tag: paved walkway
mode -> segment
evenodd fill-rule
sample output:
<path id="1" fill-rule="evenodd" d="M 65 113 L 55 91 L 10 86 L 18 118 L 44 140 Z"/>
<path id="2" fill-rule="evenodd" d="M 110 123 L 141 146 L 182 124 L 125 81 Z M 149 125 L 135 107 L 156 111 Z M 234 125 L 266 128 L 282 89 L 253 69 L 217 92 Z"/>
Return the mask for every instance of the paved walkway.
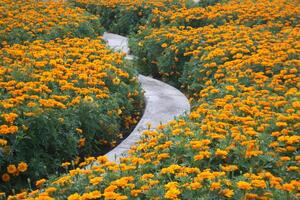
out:
<path id="1" fill-rule="evenodd" d="M 166 123 L 171 120 L 175 117 L 190 112 L 190 105 L 186 97 L 180 91 L 173 87 L 167 84 L 155 79 L 141 75 L 139 75 L 139 80 L 143 89 L 145 93 L 145 101 L 146 105 L 144 113 L 141 119 L 131 134 L 116 147 L 111 151 L 106 154 L 106 155 L 110 161 L 119 162 L 119 158 L 127 155 L 128 150 L 139 140 L 142 132 L 148 129 L 148 124 L 151 124 L 152 130 L 162 123 Z M 110 47 L 117 51 L 121 51 L 127 54 L 129 53 L 128 42 L 128 38 L 121 36 L 115 34 L 105 33 L 103 37 L 104 39 Z M 130 54 L 128 58 L 131 58 Z"/>

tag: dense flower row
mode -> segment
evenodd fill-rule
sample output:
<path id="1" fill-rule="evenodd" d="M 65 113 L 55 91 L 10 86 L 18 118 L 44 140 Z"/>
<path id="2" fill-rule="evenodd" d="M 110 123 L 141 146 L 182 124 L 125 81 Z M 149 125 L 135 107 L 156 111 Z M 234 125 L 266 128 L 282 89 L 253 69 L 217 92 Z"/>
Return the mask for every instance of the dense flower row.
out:
<path id="1" fill-rule="evenodd" d="M 201 50 L 197 47 L 203 48 L 214 44 L 221 39 L 214 36 L 215 33 L 223 32 L 229 34 L 232 27 L 238 25 L 244 30 L 241 32 L 248 32 L 249 29 L 254 34 L 264 31 L 269 34 L 273 33 L 275 34 L 285 27 L 296 27 L 299 20 L 300 12 L 299 7 L 292 1 L 275 0 L 271 2 L 267 0 L 258 2 L 245 0 L 241 3 L 240 1 L 231 1 L 227 4 L 218 4 L 214 6 L 203 8 L 198 7 L 189 9 L 185 8 L 186 12 L 180 9 L 174 11 L 162 12 L 155 10 L 151 11 L 159 16 L 164 16 L 157 19 L 151 19 L 160 23 L 157 24 L 163 24 L 167 23 L 168 26 L 162 26 L 158 28 L 140 27 L 143 31 L 133 36 L 131 43 L 131 49 L 135 55 L 139 56 L 138 65 L 143 67 L 142 72 L 151 74 L 157 77 L 161 77 L 172 82 L 178 86 L 178 79 L 181 75 L 185 63 L 195 54 Z M 263 15 L 263 9 L 268 11 Z M 230 10 L 236 10 L 236 13 Z M 212 28 L 214 26 L 221 28 Z M 172 19 L 171 21 L 166 19 Z M 191 27 L 193 24 L 194 28 Z"/>
<path id="2" fill-rule="evenodd" d="M 89 14 L 83 9 L 70 7 L 67 2 L 62 0 L 56 1 L 45 1 L 23 0 L 0 0 L 0 47 L 8 43 L 9 44 L 20 43 L 24 41 L 31 41 L 37 39 L 50 40 L 59 37 L 94 37 L 101 34 L 103 31 L 96 17 Z"/>
<path id="3" fill-rule="evenodd" d="M 170 4 L 175 2 L 172 0 L 132 0 L 114 0 L 110 1 L 100 0 L 77 0 L 75 1 L 81 3 L 86 4 L 90 4 L 103 6 L 113 8 L 120 6 L 125 6 L 128 8 L 132 8 L 142 6 L 148 6 L 161 7 L 165 5 L 166 3 Z M 183 0 L 182 2 L 184 2 Z"/>
<path id="4" fill-rule="evenodd" d="M 102 39 L 58 39 L 54 41 L 46 42 L 39 40 L 23 45 L 18 44 L 0 49 L 0 88 L 0 144 L 1 158 L 0 162 L 1 170 L 1 190 L 18 189 L 19 183 L 28 179 L 35 180 L 40 177 L 45 177 L 49 173 L 55 172 L 63 161 L 70 161 L 77 156 L 100 154 L 114 146 L 135 123 L 140 109 L 140 94 L 139 85 L 134 71 L 125 67 L 123 61 L 123 55 L 114 53 L 107 49 Z M 25 161 L 26 171 L 24 165 L 18 166 Z"/>
<path id="5" fill-rule="evenodd" d="M 300 38 L 299 15 L 300 7 L 292 1 L 275 0 L 271 1 L 237 1 L 233 0 L 223 4 L 217 4 L 204 10 L 203 16 L 213 16 L 222 6 L 230 16 L 230 9 L 238 14 L 231 20 L 215 23 L 218 19 L 213 17 L 209 23 L 201 25 L 203 19 L 194 19 L 198 24 L 194 27 L 184 27 L 189 20 L 181 22 L 176 20 L 182 10 L 165 12 L 171 15 L 168 20 L 154 18 L 162 21 L 157 24 L 165 24 L 158 28 L 141 27 L 139 34 L 133 36 L 131 43 L 133 52 L 138 56 L 138 66 L 147 66 L 148 72 L 165 80 L 183 87 L 193 104 L 193 110 L 189 115 L 160 126 L 154 131 L 145 131 L 142 140 L 131 149 L 130 155 L 122 159 L 120 164 L 108 162 L 104 156 L 87 158 L 80 166 L 85 167 L 96 161 L 95 165 L 88 169 L 80 168 L 70 170 L 68 174 L 50 181 L 42 180 L 36 184 L 42 189 L 19 194 L 9 199 L 27 198 L 31 199 L 38 198 L 79 200 L 92 199 L 192 199 L 196 197 L 204 199 L 294 199 L 300 198 L 300 181 L 299 177 L 300 163 L 299 145 L 300 141 L 300 90 Z M 195 8 L 182 8 L 192 13 Z M 256 19 L 255 23 L 247 23 L 252 19 Z M 175 20 L 168 24 L 169 19 Z M 285 7 L 281 11 L 280 6 Z"/>
<path id="6" fill-rule="evenodd" d="M 100 16 L 100 21 L 103 26 L 108 30 L 112 32 L 121 34 L 125 35 L 134 32 L 138 32 L 138 27 L 142 24 L 148 23 L 148 19 L 151 14 L 153 9 L 165 10 L 168 9 L 174 9 L 180 7 L 185 4 L 187 0 L 124 0 L 115 0 L 111 1 L 101 0 L 74 0 L 76 5 L 86 9 L 92 13 Z"/>
<path id="7" fill-rule="evenodd" d="M 183 7 L 176 9 L 163 10 L 155 9 L 151 12 L 153 13 L 151 21 L 154 23 L 169 25 L 186 26 L 198 27 L 211 24 L 216 25 L 221 25 L 226 23 L 239 24 L 250 26 L 268 23 L 275 31 L 278 26 L 284 25 L 295 26 L 299 20 L 299 7 L 297 1 L 285 0 L 275 0 L 271 2 L 267 0 L 257 1 L 245 0 L 241 1 L 237 0 L 232 0 L 227 3 L 219 3 L 213 6 L 203 7 L 197 7 L 191 8 Z"/>

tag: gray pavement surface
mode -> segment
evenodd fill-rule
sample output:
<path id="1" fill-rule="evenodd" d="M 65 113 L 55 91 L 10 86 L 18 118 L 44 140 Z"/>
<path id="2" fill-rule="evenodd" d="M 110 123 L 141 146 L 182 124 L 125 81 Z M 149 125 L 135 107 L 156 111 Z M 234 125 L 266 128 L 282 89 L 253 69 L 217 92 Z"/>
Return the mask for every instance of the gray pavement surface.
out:
<path id="1" fill-rule="evenodd" d="M 148 124 L 151 124 L 151 129 L 155 129 L 158 125 L 166 123 L 171 120 L 180 115 L 186 114 L 190 112 L 190 105 L 188 99 L 180 91 L 173 87 L 165 83 L 155 79 L 141 75 L 139 75 L 139 80 L 142 87 L 145 93 L 145 110 L 143 115 L 141 119 L 131 134 L 117 146 L 109 152 L 106 155 L 110 161 L 116 162 L 118 163 L 120 158 L 126 156 L 129 149 L 138 142 L 140 138 L 143 131 L 148 129 Z M 117 51 L 125 52 L 130 58 L 133 57 L 127 54 L 130 52 L 128 46 L 128 38 L 114 34 L 109 33 L 105 33 L 103 37 L 105 41 L 107 41 L 108 46 Z"/>

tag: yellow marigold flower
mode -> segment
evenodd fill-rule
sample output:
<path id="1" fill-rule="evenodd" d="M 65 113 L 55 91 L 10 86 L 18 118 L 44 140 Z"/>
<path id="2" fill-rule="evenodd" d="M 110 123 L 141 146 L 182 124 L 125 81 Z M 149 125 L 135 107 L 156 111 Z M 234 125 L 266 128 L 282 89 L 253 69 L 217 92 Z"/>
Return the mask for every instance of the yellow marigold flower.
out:
<path id="1" fill-rule="evenodd" d="M 59 122 L 62 123 L 64 122 L 64 118 L 58 118 Z"/>
<path id="2" fill-rule="evenodd" d="M 223 150 L 217 149 L 217 152 L 216 150 L 215 155 L 223 158 L 226 158 L 228 154 L 228 152 Z"/>
<path id="3" fill-rule="evenodd" d="M 169 189 L 165 194 L 164 197 L 167 199 L 176 199 L 179 197 L 177 196 L 181 194 L 181 193 L 179 189 L 177 188 L 173 188 Z"/>
<path id="4" fill-rule="evenodd" d="M 289 171 L 295 171 L 299 169 L 299 167 L 295 166 L 290 166 L 286 169 Z"/>
<path id="5" fill-rule="evenodd" d="M 276 122 L 276 126 L 281 127 L 285 127 L 289 125 L 285 122 Z"/>
<path id="6" fill-rule="evenodd" d="M 33 102 L 30 102 L 26 105 L 29 107 L 35 107 L 37 104 Z"/>
<path id="7" fill-rule="evenodd" d="M 159 184 L 159 180 L 150 180 L 149 182 L 149 186 L 151 186 Z"/>
<path id="8" fill-rule="evenodd" d="M 81 200 L 81 195 L 77 194 L 79 193 L 75 193 L 71 195 L 68 197 L 68 200 Z"/>
<path id="9" fill-rule="evenodd" d="M 105 193 L 110 192 L 114 192 L 118 187 L 114 185 L 112 185 L 108 186 L 107 189 L 106 187 L 104 191 L 104 195 L 105 197 Z"/>
<path id="10" fill-rule="evenodd" d="M 96 177 L 91 179 L 90 178 L 90 183 L 93 185 L 98 185 L 101 181 L 102 183 L 103 177 Z"/>
<path id="11" fill-rule="evenodd" d="M 163 43 L 161 46 L 163 48 L 165 48 L 169 45 L 167 43 Z"/>
<path id="12" fill-rule="evenodd" d="M 97 161 L 101 163 L 102 164 L 106 163 L 107 161 L 108 163 L 108 159 L 107 156 L 98 156 L 97 159 Z"/>
<path id="13" fill-rule="evenodd" d="M 54 187 L 49 187 L 44 191 L 47 193 L 51 193 L 56 191 L 58 189 Z"/>
<path id="14" fill-rule="evenodd" d="M 47 180 L 43 178 L 44 179 L 41 179 L 37 181 L 36 181 L 35 185 L 37 186 L 35 187 L 39 187 L 44 184 Z"/>
<path id="15" fill-rule="evenodd" d="M 287 156 L 284 156 L 279 158 L 281 159 L 279 160 L 284 161 L 290 161 L 291 159 L 291 158 Z"/>
<path id="16" fill-rule="evenodd" d="M 288 191 L 288 192 L 292 192 L 295 188 L 293 184 L 289 183 L 284 184 L 282 185 L 282 189 Z"/>
<path id="17" fill-rule="evenodd" d="M 267 186 L 265 181 L 263 180 L 252 180 L 251 183 L 252 186 L 258 188 L 266 188 L 266 186 Z"/>
<path id="18" fill-rule="evenodd" d="M 18 116 L 18 115 L 14 113 L 10 113 L 8 114 L 2 114 L 1 117 L 3 117 L 7 123 L 11 123 L 9 124 L 13 123 Z"/>
<path id="19" fill-rule="evenodd" d="M 163 154 L 159 154 L 157 157 L 158 160 L 163 160 L 161 159 L 169 158 L 170 157 L 169 153 L 161 153 Z"/>
<path id="20" fill-rule="evenodd" d="M 143 187 L 142 185 L 140 189 L 143 191 L 147 191 L 151 188 L 150 187 L 149 185 L 143 185 Z"/>
<path id="21" fill-rule="evenodd" d="M 221 183 L 219 182 L 212 182 L 210 186 L 210 190 L 217 190 L 221 188 Z"/>
<path id="22" fill-rule="evenodd" d="M 142 191 L 143 190 L 133 190 L 132 189 L 131 194 L 133 197 L 137 197 Z"/>
<path id="23" fill-rule="evenodd" d="M 79 128 L 76 128 L 76 131 L 80 134 L 84 133 L 83 132 L 83 130 Z"/>
<path id="24" fill-rule="evenodd" d="M 95 191 L 87 193 L 84 193 L 80 198 L 81 200 L 86 199 L 97 199 L 101 198 L 102 195 L 100 191 L 96 190 Z"/>
<path id="25" fill-rule="evenodd" d="M 27 193 L 28 192 L 23 192 L 18 194 L 15 196 L 17 199 L 26 199 Z"/>
<path id="26" fill-rule="evenodd" d="M 7 145 L 7 140 L 3 139 L 0 139 L 0 145 L 3 146 Z"/>
<path id="27" fill-rule="evenodd" d="M 69 162 L 65 162 L 61 164 L 61 167 L 67 167 L 72 164 Z"/>
<path id="28" fill-rule="evenodd" d="M 142 175 L 140 179 L 143 180 L 145 180 L 153 178 L 155 176 L 152 174 L 146 174 Z"/>
<path id="29" fill-rule="evenodd" d="M 292 106 L 297 109 L 300 109 L 300 101 L 296 101 L 292 103 Z"/>
<path id="30" fill-rule="evenodd" d="M 114 86 L 115 85 L 119 85 L 121 81 L 120 80 L 119 78 L 114 78 L 113 81 Z"/>
<path id="31" fill-rule="evenodd" d="M 224 196 L 230 198 L 234 195 L 234 191 L 229 189 L 224 189 L 222 192 Z"/>
<path id="32" fill-rule="evenodd" d="M 180 129 L 174 129 L 173 131 L 172 129 L 172 134 L 174 135 L 178 135 L 183 131 Z"/>
<path id="33" fill-rule="evenodd" d="M 258 197 L 258 195 L 257 194 L 249 193 L 247 194 L 246 195 L 246 199 L 257 199 Z"/>
<path id="34" fill-rule="evenodd" d="M 85 144 L 86 139 L 84 138 L 80 138 L 78 142 L 78 146 L 81 147 L 83 147 Z"/>
<path id="35" fill-rule="evenodd" d="M 178 186 L 178 182 L 170 182 L 166 184 L 165 185 L 166 190 L 167 189 L 176 188 Z"/>
<path id="36" fill-rule="evenodd" d="M 198 182 L 193 182 L 190 184 L 190 188 L 193 190 L 196 190 L 202 187 L 202 185 Z"/>
<path id="37" fill-rule="evenodd" d="M 223 171 L 227 172 L 234 171 L 238 170 L 238 166 L 236 165 L 228 165 L 226 166 L 221 166 L 222 171 Z"/>
<path id="38" fill-rule="evenodd" d="M 204 155 L 202 154 L 197 154 L 199 155 L 195 155 L 194 158 L 195 161 L 204 159 Z"/>
<path id="39" fill-rule="evenodd" d="M 28 166 L 27 163 L 23 162 L 22 162 L 20 163 L 19 163 L 17 168 L 20 172 L 24 172 L 27 171 Z"/>
<path id="40" fill-rule="evenodd" d="M 0 128 L 0 134 L 5 135 L 9 134 L 13 134 L 17 133 L 19 129 L 18 128 L 17 126 L 11 125 L 13 126 L 1 125 Z"/>
<path id="41" fill-rule="evenodd" d="M 225 87 L 227 89 L 225 90 L 231 91 L 235 91 L 235 90 L 234 86 L 229 85 Z"/>
<path id="42" fill-rule="evenodd" d="M 251 184 L 247 182 L 243 181 L 239 181 L 237 184 L 237 187 L 243 190 L 248 190 L 252 189 Z"/>

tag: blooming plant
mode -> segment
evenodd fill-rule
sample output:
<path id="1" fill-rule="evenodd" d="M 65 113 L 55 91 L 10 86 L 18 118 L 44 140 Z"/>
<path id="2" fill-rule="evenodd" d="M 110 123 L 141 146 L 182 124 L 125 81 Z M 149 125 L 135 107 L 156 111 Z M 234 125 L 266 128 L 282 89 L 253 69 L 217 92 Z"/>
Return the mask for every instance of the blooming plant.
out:
<path id="1" fill-rule="evenodd" d="M 198 56 L 200 52 L 200 48 L 209 47 L 209 45 L 213 45 L 221 40 L 214 35 L 222 31 L 224 34 L 230 34 L 232 27 L 237 25 L 243 29 L 249 27 L 247 30 L 241 31 L 243 33 L 249 30 L 254 34 L 264 31 L 269 34 L 275 34 L 284 28 L 297 26 L 297 21 L 299 21 L 299 6 L 292 1 L 278 0 L 271 2 L 267 0 L 265 1 L 236 1 L 232 0 L 225 4 L 219 4 L 205 8 L 197 7 L 189 9 L 185 7 L 173 10 L 162 11 L 156 10 L 151 11 L 155 14 L 151 21 L 161 24 L 161 27 L 144 26 L 139 33 L 131 36 L 130 46 L 132 51 L 138 58 L 137 63 L 142 73 L 151 74 L 156 77 L 159 77 L 177 86 L 182 85 L 178 81 L 182 74 L 186 63 L 190 60 L 193 55 Z M 223 37 L 224 43 L 227 37 Z"/>
<path id="2" fill-rule="evenodd" d="M 107 49 L 101 39 L 94 40 L 90 39 L 77 39 L 59 39 L 49 42 L 39 40 L 22 45 L 18 44 L 0 49 L 0 71 L 1 75 L 0 82 L 0 124 L 0 155 L 1 173 L 2 179 L 1 190 L 19 189 L 28 178 L 34 181 L 58 170 L 63 161 L 71 161 L 77 156 L 91 155 L 105 153 L 109 148 L 113 147 L 136 122 L 141 104 L 139 85 L 132 70 L 124 66 L 122 55 Z"/>
<path id="3" fill-rule="evenodd" d="M 104 0 L 74 0 L 75 4 L 76 5 L 82 8 L 85 8 L 92 13 L 100 16 L 100 21 L 103 26 L 108 30 L 112 32 L 124 35 L 137 32 L 140 25 L 143 24 L 148 23 L 148 19 L 151 14 L 153 9 L 163 10 L 180 7 L 188 1 L 184 0 L 128 0 L 114 0 L 110 1 Z"/>
<path id="4" fill-rule="evenodd" d="M 24 0 L 16 0 L 12 2 L 11 0 L 0 0 L 0 47 L 7 44 L 21 43 L 25 41 L 32 41 L 37 39 L 48 40 L 54 39 L 60 37 L 60 38 L 71 37 L 95 37 L 102 34 L 104 30 L 95 16 L 89 14 L 83 9 L 70 7 L 69 3 L 67 1 L 59 0 L 44 1 Z"/>

